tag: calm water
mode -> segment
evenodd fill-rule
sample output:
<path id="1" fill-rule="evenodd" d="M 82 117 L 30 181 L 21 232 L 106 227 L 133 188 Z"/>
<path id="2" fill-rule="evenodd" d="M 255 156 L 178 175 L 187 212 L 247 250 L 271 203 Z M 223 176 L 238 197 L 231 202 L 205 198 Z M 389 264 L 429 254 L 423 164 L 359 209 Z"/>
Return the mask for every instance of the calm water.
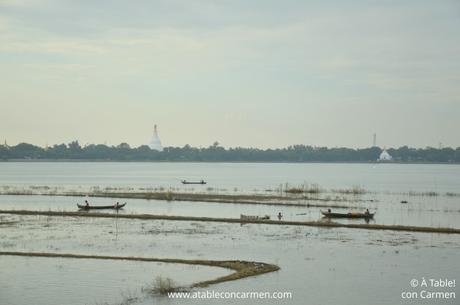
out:
<path id="1" fill-rule="evenodd" d="M 168 187 L 181 187 L 180 181 L 184 179 L 189 180 L 205 180 L 209 182 L 206 187 L 247 190 L 275 188 L 281 184 L 288 183 L 292 185 L 299 185 L 305 183 L 316 183 L 325 188 L 348 188 L 354 186 L 361 186 L 368 190 L 400 192 L 415 191 L 460 192 L 460 165 L 439 165 L 431 164 L 427 165 L 411 164 L 324 164 L 320 163 L 308 164 L 272 163 L 99 163 L 80 163 L 76 162 L 66 163 L 57 162 L 29 163 L 0 162 L 0 185 L 45 185 L 84 186 L 120 186 L 143 187 L 159 186 Z M 200 187 L 194 186 L 195 190 Z"/>
<path id="2" fill-rule="evenodd" d="M 424 277 L 457 279 L 460 272 L 458 257 L 460 249 L 460 237 L 456 235 L 422 234 L 418 233 L 316 228 L 304 228 L 284 226 L 252 225 L 158 221 L 70 218 L 25 216 L 21 217 L 11 216 L 22 221 L 16 226 L 4 227 L 0 232 L 0 248 L 6 251 L 22 251 L 111 254 L 131 256 L 178 257 L 193 259 L 240 259 L 262 261 L 278 264 L 281 268 L 279 272 L 212 286 L 207 289 L 221 291 L 291 291 L 294 299 L 281 301 L 215 300 L 193 302 L 189 300 L 156 299 L 146 298 L 135 304 L 332 304 L 350 305 L 427 304 L 458 304 L 457 300 L 432 300 L 421 302 L 408 302 L 401 299 L 400 295 L 402 291 L 410 290 L 410 279 Z M 28 280 L 50 283 L 50 287 L 34 291 L 34 297 L 46 300 L 47 295 L 60 289 L 66 292 L 59 296 L 81 297 L 80 290 L 73 289 L 73 285 L 102 285 L 101 290 L 104 294 L 111 289 L 104 286 L 100 273 L 110 262 L 93 267 L 91 262 L 75 262 L 73 269 L 79 270 L 74 281 L 65 270 L 58 284 L 55 278 L 61 271 L 52 266 L 49 272 L 41 268 L 31 267 L 30 271 L 18 271 L 14 278 L 24 294 L 14 295 L 17 299 L 11 304 L 27 304 L 31 297 L 26 287 L 34 286 Z M 137 276 L 142 283 L 149 279 L 144 270 L 118 262 L 108 268 L 108 272 L 117 286 L 122 278 L 132 279 Z M 0 258 L 0 267 L 8 270 L 7 274 L 16 274 L 10 262 Z M 0 281 L 9 281 L 10 277 L 0 273 Z M 171 273 L 173 279 L 181 279 L 183 274 Z M 92 296 L 86 300 L 88 304 L 97 304 Z M 46 264 L 63 265 L 61 259 Z M 117 274 L 118 268 L 127 268 L 123 274 Z M 450 291 L 460 293 L 458 286 Z M 85 278 L 85 272 L 93 269 Z"/>
<path id="3" fill-rule="evenodd" d="M 372 202 L 365 201 L 329 203 L 354 206 L 350 209 L 340 208 L 331 208 L 336 212 L 347 212 L 351 210 L 363 210 L 367 208 L 377 212 L 371 223 L 390 225 L 405 225 L 460 228 L 460 197 L 426 197 L 420 196 L 408 197 L 397 195 L 380 194 L 370 196 L 376 200 Z M 282 212 L 284 220 L 301 221 L 314 221 L 322 219 L 321 211 L 328 208 L 275 206 L 242 204 L 228 204 L 205 202 L 169 201 L 114 198 L 88 198 L 92 205 L 111 205 L 117 202 L 128 202 L 127 206 L 118 212 L 122 214 L 149 214 L 224 218 L 239 218 L 241 214 L 250 215 L 268 215 L 275 220 L 278 213 Z M 2 195 L 0 199 L 0 209 L 9 210 L 78 211 L 76 204 L 83 201 L 82 197 L 52 196 L 24 196 Z M 345 223 L 365 223 L 362 219 L 338 219 L 334 220 Z M 116 213 L 116 211 L 106 210 L 100 210 L 105 213 Z M 407 204 L 400 204 L 401 199 L 409 200 Z M 310 203 L 325 204 L 324 202 L 307 201 Z M 89 213 L 98 213 L 98 211 L 89 211 Z"/>
<path id="4" fill-rule="evenodd" d="M 427 277 L 456 279 L 458 284 L 460 237 L 456 235 L 302 227 L 190 222 L 0 215 L 0 221 L 18 221 L 14 224 L 0 226 L 0 251 L 25 251 L 207 259 L 240 259 L 261 261 L 278 264 L 282 269 L 278 272 L 213 286 L 208 289 L 220 291 L 292 291 L 294 299 L 281 301 L 213 300 L 196 302 L 163 298 L 141 297 L 135 305 L 160 304 L 351 304 L 355 305 L 376 304 L 458 304 L 459 288 L 455 286 L 456 300 L 407 301 L 400 298 L 402 291 L 410 290 L 410 279 Z M 327 189 L 349 188 L 358 185 L 372 192 L 352 199 L 347 203 L 357 209 L 369 208 L 377 211 L 375 223 L 460 227 L 460 196 L 445 196 L 445 192 L 460 193 L 460 165 L 349 164 L 139 163 L 0 163 L 0 187 L 58 186 L 67 189 L 83 189 L 112 186 L 140 188 L 174 187 L 189 191 L 206 191 L 208 187 L 235 192 L 273 189 L 284 183 L 292 185 L 314 182 Z M 221 269 L 190 270 L 186 267 L 162 266 L 140 264 L 74 260 L 0 257 L 0 304 L 16 305 L 29 304 L 34 300 L 36 304 L 59 304 L 65 297 L 73 304 L 118 304 L 123 298 L 121 287 L 128 287 L 137 293 L 147 284 L 154 274 L 168 274 L 177 281 L 186 283 L 215 277 Z M 120 199 L 129 203 L 122 213 L 144 213 L 193 216 L 238 217 L 240 213 L 275 216 L 281 208 L 287 220 L 319 220 L 319 208 L 258 206 L 243 204 L 222 204 L 199 202 L 174 202 Z M 82 198 L 39 196 L 0 196 L 0 209 L 74 210 Z M 209 181 L 207 186 L 181 186 L 181 179 Z M 118 199 L 91 198 L 92 204 L 111 204 Z M 437 192 L 440 196 L 409 196 L 407 192 Z"/>
<path id="5" fill-rule="evenodd" d="M 125 299 L 131 297 L 145 297 L 142 288 L 150 288 L 157 276 L 174 279 L 178 285 L 189 285 L 199 280 L 208 280 L 229 274 L 231 271 L 225 269 L 202 266 L 198 266 L 149 262 L 120 261 L 85 259 L 52 258 L 1 256 L 0 261 L 1 270 L 0 281 L 0 303 L 7 305 L 55 305 L 70 304 L 74 305 L 97 304 L 113 304 L 120 303 Z"/>
<path id="6" fill-rule="evenodd" d="M 293 186 L 305 183 L 316 183 L 325 189 L 343 189 L 358 185 L 371 192 L 359 197 L 348 196 L 348 205 L 354 210 L 363 210 L 368 208 L 376 212 L 375 223 L 393 225 L 410 225 L 460 228 L 460 196 L 444 196 L 448 192 L 460 194 L 460 165 L 378 164 L 335 164 L 237 163 L 67 163 L 53 163 L 0 163 L 0 186 L 28 187 L 33 186 L 46 186 L 83 191 L 93 187 L 151 188 L 172 187 L 179 191 L 214 191 L 215 189 L 238 193 L 260 191 L 278 188 L 280 184 L 288 183 Z M 238 218 L 240 214 L 276 216 L 281 211 L 287 220 L 317 220 L 321 218 L 320 208 L 285 207 L 220 204 L 197 202 L 176 202 L 94 198 L 91 203 L 105 205 L 128 201 L 128 205 L 123 213 L 144 213 L 189 216 L 201 216 Z M 77 202 L 81 202 L 82 198 L 0 196 L 0 209 L 60 210 L 74 211 Z M 181 179 L 194 180 L 205 179 L 209 183 L 204 186 L 182 186 Z M 408 196 L 408 192 L 430 192 L 436 192 L 440 196 Z M 343 205 L 344 202 L 329 202 L 325 203 Z M 343 213 L 349 209 L 333 209 Z M 309 203 L 324 204 L 324 202 L 309 201 Z M 408 204 L 400 204 L 404 199 Z M 347 223 L 351 220 L 339 220 Z M 337 194 L 331 194 L 332 198 Z"/>

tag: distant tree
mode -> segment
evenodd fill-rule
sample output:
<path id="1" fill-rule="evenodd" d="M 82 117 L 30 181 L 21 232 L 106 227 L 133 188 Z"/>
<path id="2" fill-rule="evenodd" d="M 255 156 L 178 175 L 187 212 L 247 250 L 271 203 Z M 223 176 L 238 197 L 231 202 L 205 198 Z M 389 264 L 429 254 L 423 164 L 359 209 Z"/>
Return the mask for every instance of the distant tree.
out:
<path id="1" fill-rule="evenodd" d="M 117 147 L 119 149 L 130 149 L 130 145 L 128 143 L 122 142 L 124 143 L 120 143 Z"/>
<path id="2" fill-rule="evenodd" d="M 95 160 L 111 160 L 166 161 L 192 161 L 229 162 L 233 161 L 260 162 L 375 162 L 382 151 L 379 147 L 373 147 L 361 149 L 316 147 L 305 145 L 294 145 L 283 148 L 261 150 L 263 149 L 238 147 L 226 149 L 220 146 L 217 141 L 207 148 L 199 148 L 193 147 L 188 144 L 182 147 L 166 147 L 162 152 L 150 149 L 146 144 L 133 149 L 126 143 L 122 143 L 116 146 L 110 146 L 99 144 L 90 144 L 82 148 L 77 140 L 67 144 L 55 145 L 46 149 L 26 143 L 22 143 L 11 147 L 0 145 L 0 160 L 19 159 L 72 159 Z M 391 148 L 387 151 L 392 155 L 395 161 L 404 162 L 427 162 L 460 163 L 460 147 L 455 149 L 447 147 L 440 149 L 429 147 L 422 149 L 417 149 L 403 146 L 399 148 Z"/>

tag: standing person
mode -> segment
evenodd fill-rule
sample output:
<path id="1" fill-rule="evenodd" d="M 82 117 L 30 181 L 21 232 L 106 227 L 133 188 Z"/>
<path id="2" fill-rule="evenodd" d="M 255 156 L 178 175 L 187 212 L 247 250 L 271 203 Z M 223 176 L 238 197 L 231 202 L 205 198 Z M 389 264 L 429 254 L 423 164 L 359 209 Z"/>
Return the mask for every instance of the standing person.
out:
<path id="1" fill-rule="evenodd" d="M 282 214 L 280 211 L 277 216 L 279 221 L 280 220 L 282 219 Z"/>

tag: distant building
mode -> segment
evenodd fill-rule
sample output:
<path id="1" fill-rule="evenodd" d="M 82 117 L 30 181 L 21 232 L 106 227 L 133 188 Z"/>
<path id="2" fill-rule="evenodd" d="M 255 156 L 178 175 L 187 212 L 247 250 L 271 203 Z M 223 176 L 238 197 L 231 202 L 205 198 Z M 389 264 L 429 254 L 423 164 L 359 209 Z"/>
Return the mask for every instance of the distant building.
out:
<path id="1" fill-rule="evenodd" d="M 376 161 L 385 162 L 392 161 L 393 159 L 391 155 L 385 150 L 387 149 L 384 149 L 380 155 L 378 160 Z"/>
<path id="2" fill-rule="evenodd" d="M 159 138 L 157 129 L 157 125 L 154 125 L 154 133 L 149 145 L 149 146 L 152 150 L 163 151 L 163 146 L 162 146 L 160 138 Z"/>

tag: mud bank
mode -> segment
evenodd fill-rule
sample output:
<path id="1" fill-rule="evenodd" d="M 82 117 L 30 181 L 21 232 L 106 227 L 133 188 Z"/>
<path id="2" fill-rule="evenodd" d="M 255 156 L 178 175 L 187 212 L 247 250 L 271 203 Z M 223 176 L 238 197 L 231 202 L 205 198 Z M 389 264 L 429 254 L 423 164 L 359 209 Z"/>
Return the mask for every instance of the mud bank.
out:
<path id="1" fill-rule="evenodd" d="M 327 221 L 294 221 L 272 220 L 258 220 L 227 218 L 201 217 L 183 216 L 175 216 L 144 214 L 117 214 L 82 212 L 33 211 L 25 210 L 0 210 L 0 214 L 29 215 L 58 216 L 56 217 L 83 217 L 106 218 L 136 219 L 149 220 L 189 221 L 214 222 L 248 224 L 284 225 L 321 227 L 332 228 L 345 228 L 371 230 L 384 230 L 399 231 L 414 232 L 431 233 L 460 234 L 460 229 L 441 227 L 427 227 L 413 226 L 391 225 L 367 224 L 344 224 Z"/>
<path id="2" fill-rule="evenodd" d="M 174 263 L 179 264 L 198 265 L 224 268 L 234 270 L 235 272 L 229 275 L 210 280 L 195 283 L 190 286 L 193 287 L 205 287 L 210 285 L 224 282 L 237 280 L 243 278 L 250 277 L 279 270 L 280 268 L 276 265 L 259 262 L 255 262 L 234 260 L 225 261 L 205 260 L 192 260 L 168 258 L 147 258 L 143 257 L 121 256 L 84 255 L 76 254 L 42 253 L 44 252 L 0 252 L 0 255 L 18 256 L 37 257 L 62 258 L 81 259 L 121 260 L 152 262 Z"/>

